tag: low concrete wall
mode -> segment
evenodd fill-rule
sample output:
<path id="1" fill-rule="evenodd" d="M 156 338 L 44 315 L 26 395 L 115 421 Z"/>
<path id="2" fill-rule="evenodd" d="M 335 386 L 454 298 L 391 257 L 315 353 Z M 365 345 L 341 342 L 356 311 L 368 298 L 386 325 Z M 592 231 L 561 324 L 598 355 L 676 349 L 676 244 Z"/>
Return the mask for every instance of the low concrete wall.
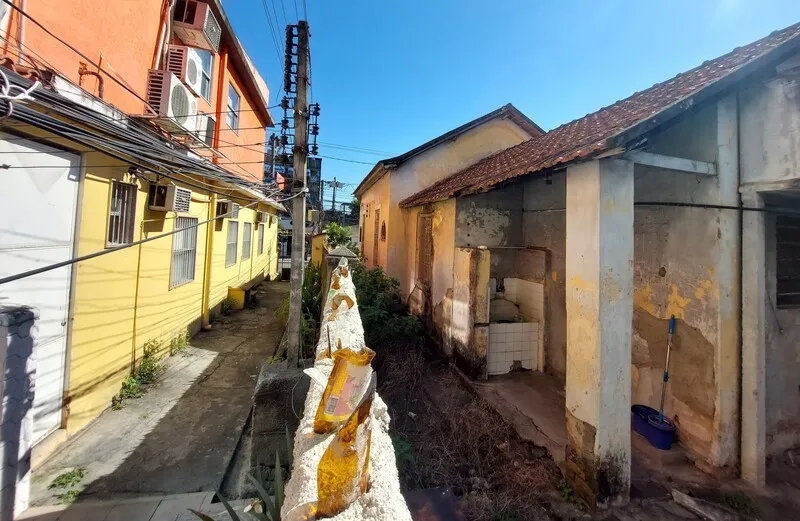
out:
<path id="1" fill-rule="evenodd" d="M 411 521 L 411 516 L 401 493 L 393 446 L 389 434 L 389 418 L 386 405 L 376 393 L 370 412 L 372 434 L 368 468 L 370 487 L 367 493 L 360 496 L 341 513 L 331 518 L 337 520 L 362 520 Z M 281 518 L 290 520 L 303 519 L 317 501 L 318 479 L 318 467 L 320 460 L 336 434 L 316 434 L 313 429 L 314 419 L 328 378 L 333 368 L 333 362 L 329 357 L 315 361 L 314 368 L 317 377 L 311 378 L 303 415 L 295 435 L 294 452 L 294 464 L 291 477 L 286 487 L 284 504 L 281 513 Z M 334 348 L 340 338 L 343 345 L 356 350 L 365 348 L 364 333 L 357 304 L 345 311 L 346 305 L 340 307 L 333 320 L 330 320 L 332 312 L 331 302 L 334 295 L 343 293 L 356 301 L 355 288 L 349 275 L 340 279 L 340 290 L 328 290 L 322 315 L 322 327 L 316 353 L 321 356 L 328 348 L 328 335 Z M 361 436 L 363 427 L 358 429 Z"/>

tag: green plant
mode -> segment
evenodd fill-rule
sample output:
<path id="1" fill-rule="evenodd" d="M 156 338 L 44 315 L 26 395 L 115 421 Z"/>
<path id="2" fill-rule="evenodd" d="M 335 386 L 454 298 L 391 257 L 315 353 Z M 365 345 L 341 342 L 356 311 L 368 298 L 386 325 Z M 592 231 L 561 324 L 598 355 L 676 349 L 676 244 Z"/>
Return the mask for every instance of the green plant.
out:
<path id="1" fill-rule="evenodd" d="M 71 504 L 77 498 L 80 493 L 80 491 L 76 489 L 71 489 L 61 493 L 57 494 L 55 496 L 60 504 Z"/>
<path id="2" fill-rule="evenodd" d="M 395 453 L 398 469 L 401 471 L 409 464 L 413 462 L 414 458 L 413 453 L 413 445 L 401 435 L 391 435 L 390 439 L 391 439 Z"/>
<path id="3" fill-rule="evenodd" d="M 568 501 L 573 499 L 573 490 L 571 486 L 566 479 L 561 479 L 558 484 L 558 488 L 562 498 L 563 499 Z"/>
<path id="4" fill-rule="evenodd" d="M 752 516 L 757 515 L 758 510 L 753 500 L 743 492 L 739 491 L 732 492 L 728 492 L 723 495 L 724 504 L 738 513 L 748 516 Z"/>
<path id="5" fill-rule="evenodd" d="M 140 385 L 148 385 L 154 383 L 160 375 L 166 369 L 160 361 L 158 354 L 161 346 L 159 342 L 152 340 L 146 343 L 143 347 L 143 355 L 135 372 L 134 377 Z"/>
<path id="6" fill-rule="evenodd" d="M 121 410 L 123 407 L 123 402 L 122 398 L 118 395 L 114 395 L 112 398 L 112 402 L 111 406 L 112 410 Z"/>
<path id="7" fill-rule="evenodd" d="M 78 484 L 84 477 L 86 473 L 86 469 L 78 466 L 77 468 L 67 471 L 57 476 L 51 483 L 48 488 L 51 489 L 60 488 L 58 489 L 68 488 Z"/>
<path id="8" fill-rule="evenodd" d="M 236 305 L 235 300 L 229 297 L 222 301 L 220 310 L 221 314 L 226 316 L 232 313 L 235 309 Z"/>
<path id="9" fill-rule="evenodd" d="M 409 313 L 400 293 L 399 282 L 395 279 L 387 276 L 380 267 L 369 269 L 360 264 L 355 264 L 351 271 L 356 291 L 357 302 L 365 332 L 365 340 L 366 344 L 373 347 L 394 344 L 416 344 L 421 341 L 422 327 L 420 321 L 414 316 Z"/>
<path id="10" fill-rule="evenodd" d="M 346 228 L 334 222 L 331 222 L 325 227 L 326 239 L 328 246 L 333 249 L 339 246 L 349 246 L 351 242 L 352 238 L 350 231 Z"/>
<path id="11" fill-rule="evenodd" d="M 143 395 L 144 391 L 139 381 L 134 376 L 128 376 L 123 380 L 120 392 L 117 396 L 119 408 L 121 408 L 123 400 L 128 399 L 138 398 Z M 113 400 L 112 405 L 113 407 Z"/>
<path id="12" fill-rule="evenodd" d="M 189 335 L 188 331 L 183 331 L 171 340 L 169 346 L 169 355 L 172 356 L 176 354 L 185 350 L 189 345 Z"/>

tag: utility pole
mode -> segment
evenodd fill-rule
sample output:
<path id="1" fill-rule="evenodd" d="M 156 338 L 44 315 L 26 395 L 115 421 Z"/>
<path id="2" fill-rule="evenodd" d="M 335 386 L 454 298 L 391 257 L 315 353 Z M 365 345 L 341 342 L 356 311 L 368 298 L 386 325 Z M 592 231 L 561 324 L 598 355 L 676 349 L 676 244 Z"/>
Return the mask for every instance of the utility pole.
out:
<path id="1" fill-rule="evenodd" d="M 293 168 L 294 172 L 292 191 L 295 196 L 292 200 L 292 246 L 290 292 L 290 307 L 287 328 L 287 365 L 291 368 L 297 367 L 299 358 L 302 303 L 302 291 L 305 251 L 306 195 L 308 190 L 306 184 L 306 177 L 308 146 L 308 124 L 309 110 L 307 98 L 308 80 L 308 41 L 309 35 L 307 21 L 299 20 L 297 27 L 298 32 L 297 55 L 296 94 L 294 109 L 294 127 Z M 287 58 L 291 51 L 291 46 L 287 46 Z"/>
<path id="2" fill-rule="evenodd" d="M 334 219 L 336 219 L 336 199 L 337 181 L 335 176 L 333 179 L 333 181 L 332 208 L 331 207 Z"/>

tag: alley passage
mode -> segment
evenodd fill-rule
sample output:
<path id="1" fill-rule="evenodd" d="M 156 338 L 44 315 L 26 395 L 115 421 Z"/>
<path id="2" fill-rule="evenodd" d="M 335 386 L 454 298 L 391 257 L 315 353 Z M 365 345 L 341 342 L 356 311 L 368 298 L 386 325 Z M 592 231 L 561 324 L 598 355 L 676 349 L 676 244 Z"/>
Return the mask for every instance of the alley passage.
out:
<path id="1" fill-rule="evenodd" d="M 141 398 L 127 401 L 123 410 L 108 410 L 94 423 L 34 472 L 32 499 L 34 505 L 57 503 L 57 490 L 48 490 L 53 478 L 71 469 L 85 469 L 78 498 L 104 499 L 133 494 L 170 494 L 207 491 L 220 487 L 245 426 L 252 404 L 252 396 L 261 365 L 274 353 L 285 327 L 275 312 L 288 294 L 288 283 L 263 282 L 254 291 L 255 305 L 221 318 L 209 332 L 201 332 L 193 338 L 185 351 L 167 359 L 167 369 L 159 381 Z"/>

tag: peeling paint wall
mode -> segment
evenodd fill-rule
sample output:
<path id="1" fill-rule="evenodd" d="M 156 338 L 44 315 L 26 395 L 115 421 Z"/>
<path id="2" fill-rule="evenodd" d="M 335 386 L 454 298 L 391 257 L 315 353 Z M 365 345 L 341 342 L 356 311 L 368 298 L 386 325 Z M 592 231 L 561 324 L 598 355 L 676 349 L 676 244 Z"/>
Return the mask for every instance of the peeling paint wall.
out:
<path id="1" fill-rule="evenodd" d="M 387 222 L 387 234 L 392 230 L 387 216 L 391 198 L 389 173 L 373 185 L 367 192 L 362 195 L 360 202 L 360 225 L 363 229 L 363 240 L 361 244 L 361 253 L 365 259 L 365 263 L 370 269 L 380 265 L 385 271 L 389 271 L 387 264 L 388 241 L 381 241 L 378 232 L 378 254 L 376 259 L 375 253 L 375 238 L 376 234 L 375 215 L 376 210 L 380 212 L 380 220 Z"/>
<path id="2" fill-rule="evenodd" d="M 451 338 L 453 349 L 452 355 L 457 366 L 472 378 L 485 379 L 487 374 L 489 303 L 488 292 L 489 270 L 489 251 L 473 248 L 456 248 L 453 267 L 454 282 L 452 306 Z"/>

